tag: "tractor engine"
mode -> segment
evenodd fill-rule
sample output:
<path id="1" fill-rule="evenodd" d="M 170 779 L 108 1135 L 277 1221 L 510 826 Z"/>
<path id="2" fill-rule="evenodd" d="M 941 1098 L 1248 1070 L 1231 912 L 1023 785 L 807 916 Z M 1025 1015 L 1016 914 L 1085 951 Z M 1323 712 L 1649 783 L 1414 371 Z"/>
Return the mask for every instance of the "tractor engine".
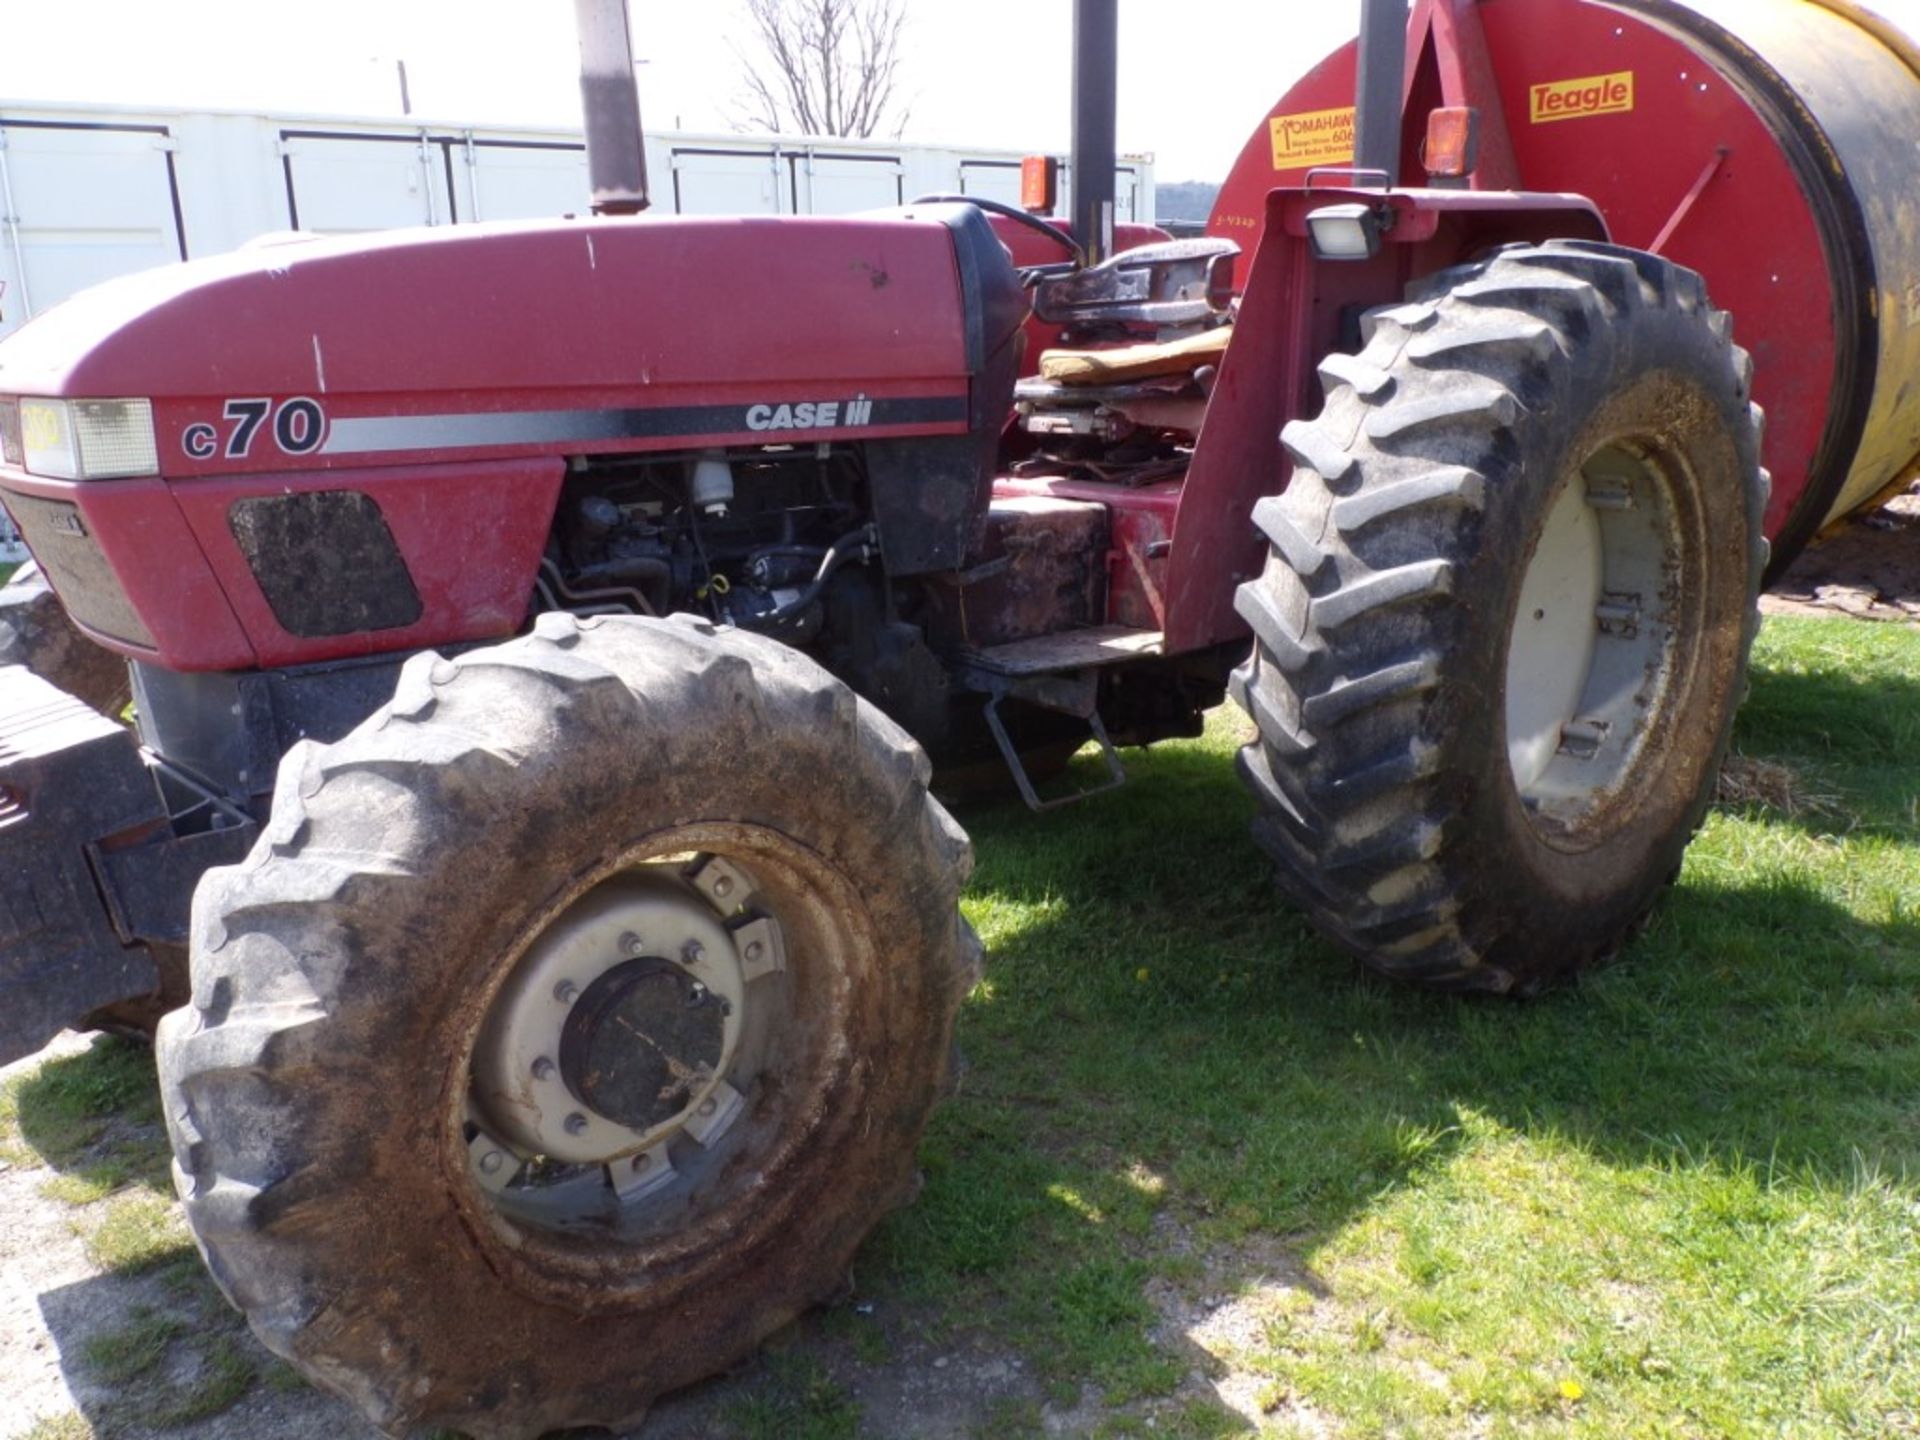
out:
<path id="1" fill-rule="evenodd" d="M 873 560 L 879 552 L 865 476 L 852 447 L 821 443 L 731 456 L 719 449 L 631 460 L 578 461 L 570 469 L 535 586 L 540 608 L 583 614 L 695 612 L 806 647 L 820 637 L 825 613 L 823 595 L 834 576 L 847 564 Z"/>

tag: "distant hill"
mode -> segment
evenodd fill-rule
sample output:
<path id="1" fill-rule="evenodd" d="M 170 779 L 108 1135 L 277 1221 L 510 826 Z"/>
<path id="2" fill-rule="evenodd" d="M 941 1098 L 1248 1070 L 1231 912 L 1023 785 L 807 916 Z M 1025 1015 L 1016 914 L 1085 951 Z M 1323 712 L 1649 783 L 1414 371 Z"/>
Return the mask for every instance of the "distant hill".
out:
<path id="1" fill-rule="evenodd" d="M 1199 181 L 1160 182 L 1155 185 L 1155 203 L 1157 218 L 1164 220 L 1183 220 L 1203 222 L 1208 219 L 1220 188 L 1219 183 Z"/>

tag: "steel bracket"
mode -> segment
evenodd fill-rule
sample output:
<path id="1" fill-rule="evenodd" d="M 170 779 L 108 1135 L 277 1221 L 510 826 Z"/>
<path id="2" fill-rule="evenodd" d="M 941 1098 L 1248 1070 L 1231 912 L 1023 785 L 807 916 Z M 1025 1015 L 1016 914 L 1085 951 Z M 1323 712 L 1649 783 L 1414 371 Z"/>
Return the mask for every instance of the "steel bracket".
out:
<path id="1" fill-rule="evenodd" d="M 1094 704 L 1098 678 L 1090 673 L 1010 678 L 976 671 L 968 677 L 973 686 L 989 692 L 984 714 L 989 730 L 1024 802 L 1036 813 L 1056 809 L 1120 788 L 1128 777 Z M 1100 784 L 1049 799 L 1041 799 L 998 713 L 1001 700 L 1010 697 L 1084 719 L 1101 749 L 1109 778 Z"/>

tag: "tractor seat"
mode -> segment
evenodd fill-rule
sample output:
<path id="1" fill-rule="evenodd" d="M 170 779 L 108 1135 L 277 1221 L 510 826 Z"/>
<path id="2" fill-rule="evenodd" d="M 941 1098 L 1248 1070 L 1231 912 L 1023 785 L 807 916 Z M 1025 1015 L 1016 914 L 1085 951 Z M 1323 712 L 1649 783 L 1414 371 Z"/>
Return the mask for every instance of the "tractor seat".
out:
<path id="1" fill-rule="evenodd" d="M 1227 348 L 1232 332 L 1232 325 L 1221 325 L 1179 338 L 1098 349 L 1055 348 L 1041 352 L 1038 373 L 1044 380 L 1067 386 L 1105 386 L 1160 377 L 1189 376 L 1202 366 L 1217 365 Z"/>

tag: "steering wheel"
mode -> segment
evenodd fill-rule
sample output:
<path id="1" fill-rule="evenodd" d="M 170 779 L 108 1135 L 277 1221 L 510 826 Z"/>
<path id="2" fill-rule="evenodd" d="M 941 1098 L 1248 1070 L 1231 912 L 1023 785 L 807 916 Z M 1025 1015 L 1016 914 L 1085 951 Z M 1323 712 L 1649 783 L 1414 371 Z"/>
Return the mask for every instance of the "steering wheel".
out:
<path id="1" fill-rule="evenodd" d="M 936 193 L 917 197 L 913 205 L 944 203 L 968 204 L 1015 221 L 1048 237 L 1068 250 L 1077 265 L 1086 264 L 1084 250 L 1069 233 L 1018 207 L 978 196 L 948 193 Z"/>

